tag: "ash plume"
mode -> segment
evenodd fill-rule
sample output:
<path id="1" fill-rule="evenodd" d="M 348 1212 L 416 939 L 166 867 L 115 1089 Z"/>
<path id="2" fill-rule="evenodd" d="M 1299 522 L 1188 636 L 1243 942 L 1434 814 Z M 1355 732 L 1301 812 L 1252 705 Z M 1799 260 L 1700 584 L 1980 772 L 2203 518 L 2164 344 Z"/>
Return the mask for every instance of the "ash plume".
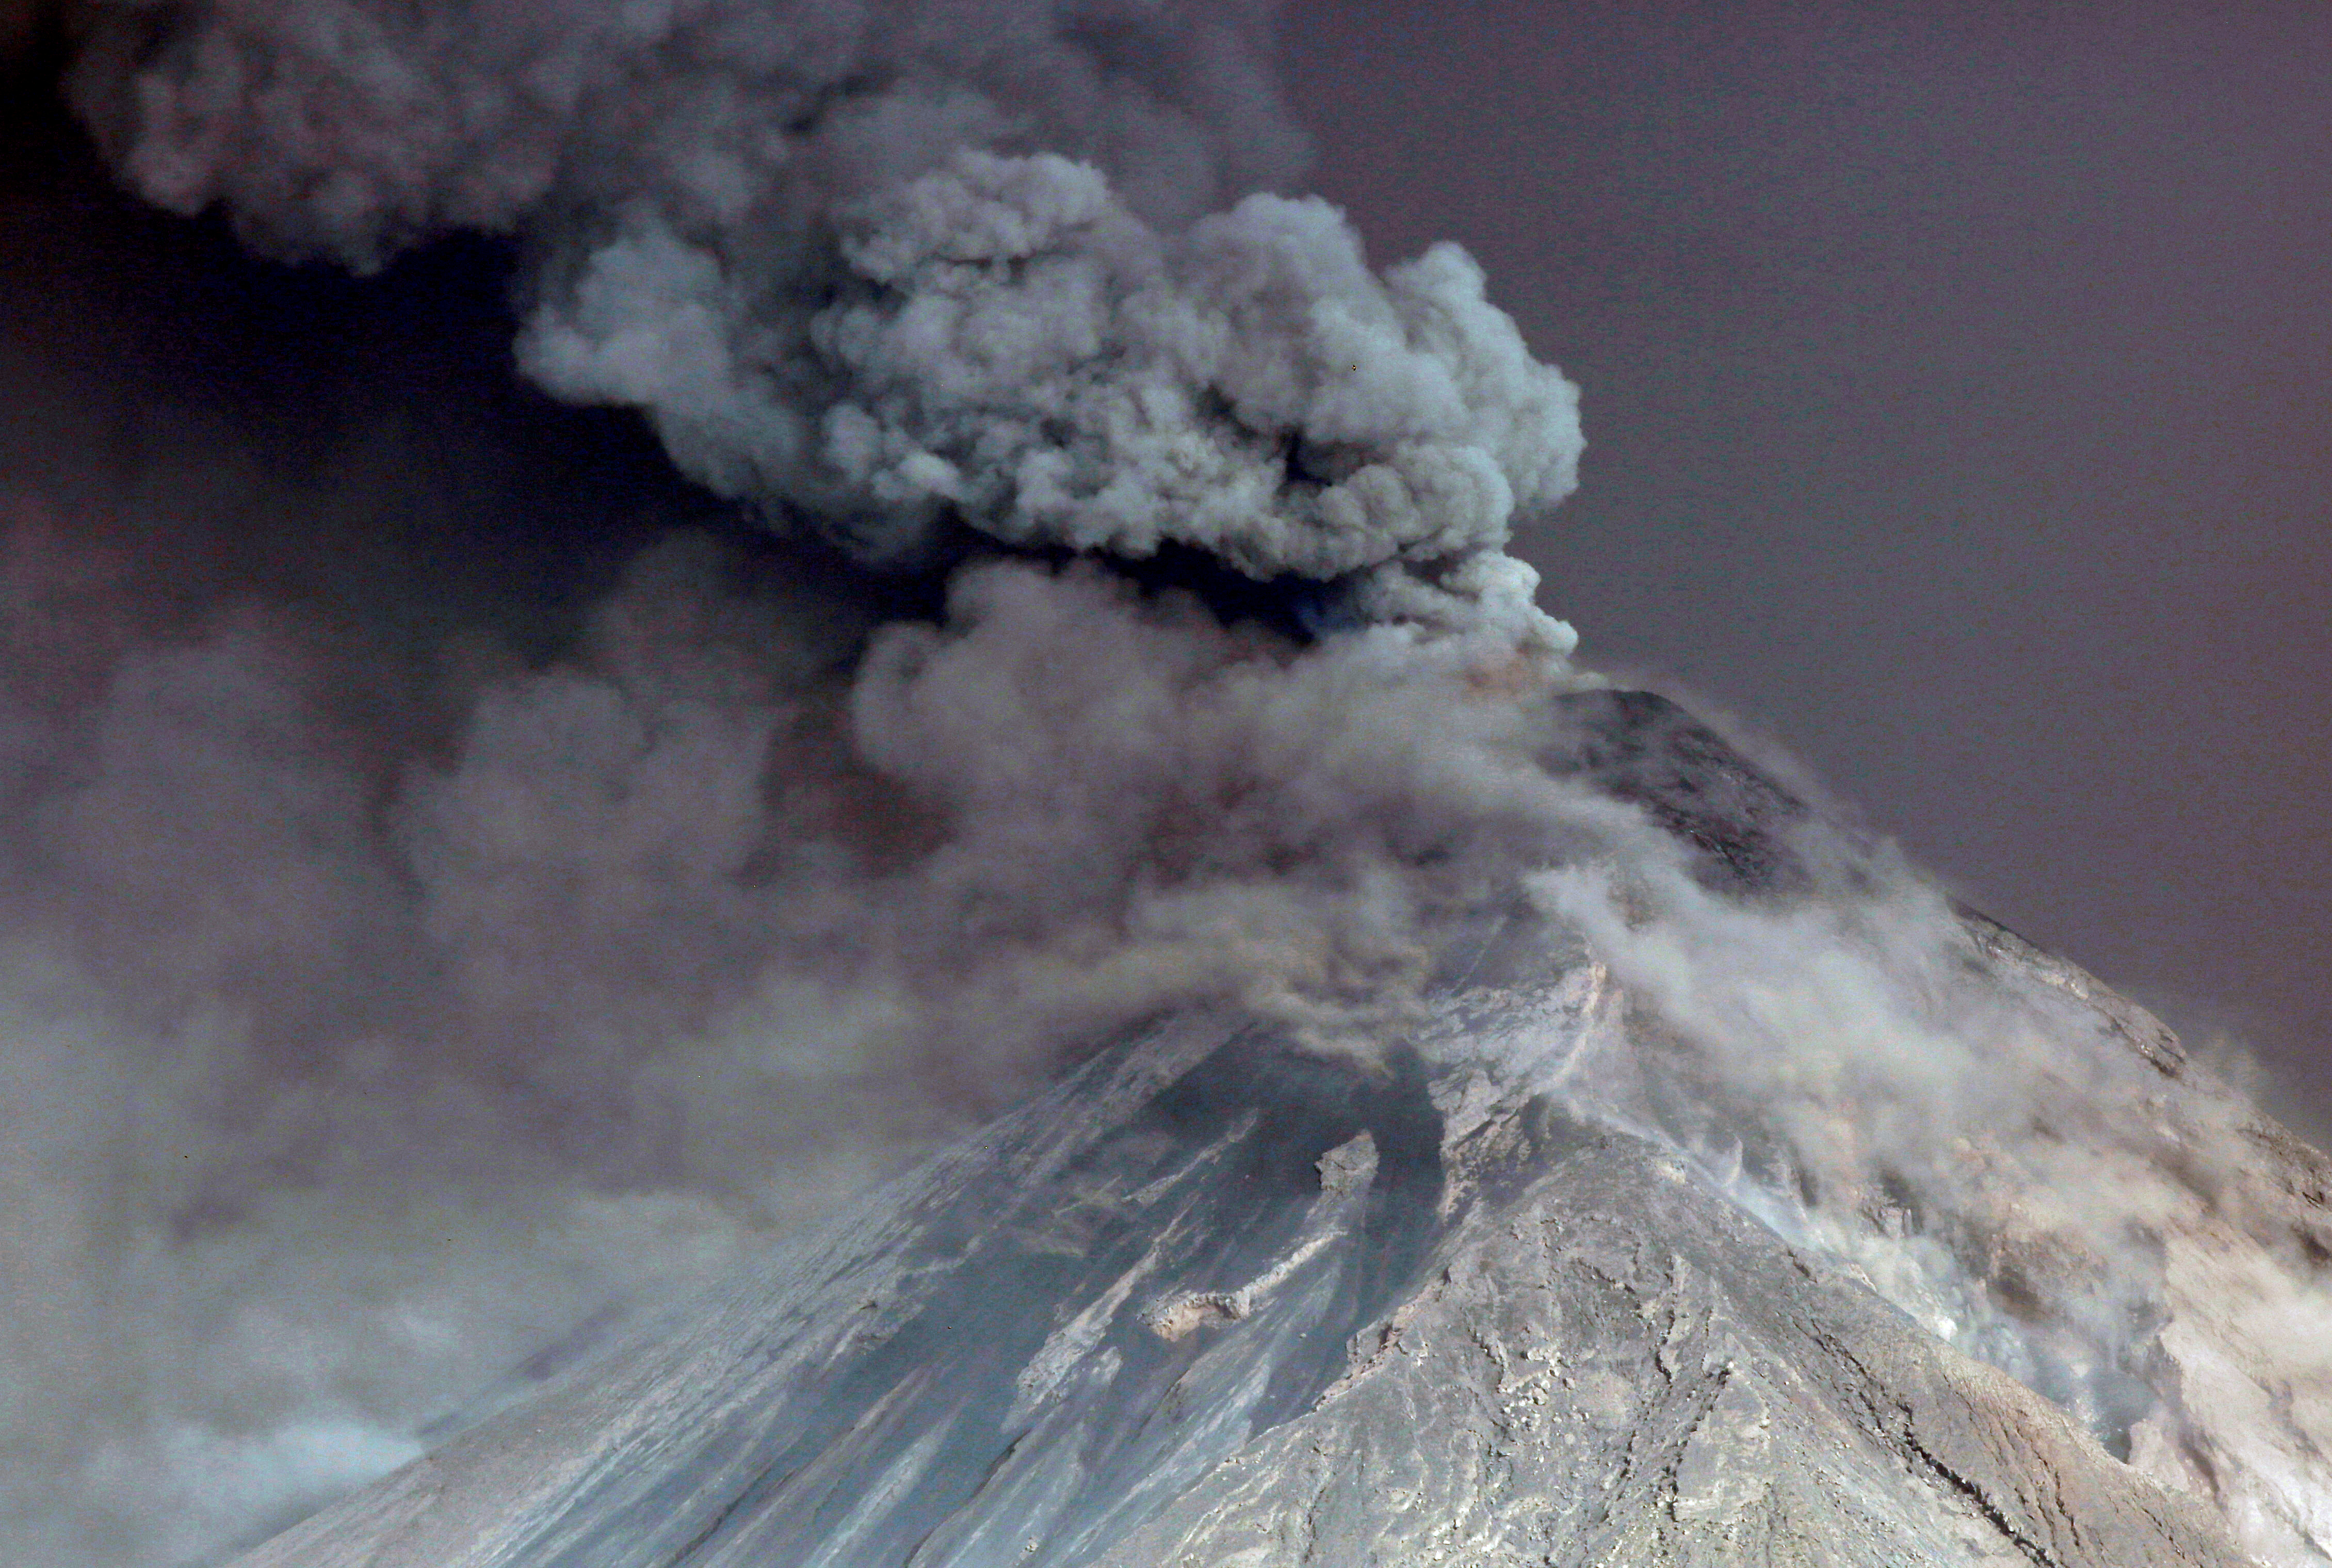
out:
<path id="1" fill-rule="evenodd" d="M 73 280 L 120 264 L 60 201 L 13 239 L 4 264 L 120 340 L 95 352 L 29 319 L 13 323 L 0 517 L 0 1012 L 5 1018 L 0 1534 L 24 1563 L 208 1563 L 291 1521 L 1030 1089 L 1114 1031 L 1196 1004 L 1247 1009 L 1370 1070 L 1474 916 L 1525 903 L 1579 934 L 1669 1039 L 1631 1114 L 1710 1161 L 1754 1146 L 1743 1200 L 1867 1267 L 1884 1291 L 2061 1399 L 2169 1481 L 2207 1493 L 2294 1563 L 2327 1492 L 2320 1458 L 2248 1448 L 2240 1379 L 2141 1400 L 2128 1382 L 2170 1330 L 2131 1306 L 2175 1296 L 2176 1236 L 2248 1234 L 2236 1101 L 2067 1057 L 2046 996 L 2010 1007 L 1972 987 L 1969 928 L 1887 854 L 1810 834 L 1808 884 L 1762 902 L 1712 888 L 1659 823 L 1564 767 L 1572 637 L 1505 548 L 1513 519 L 1568 492 L 1581 454 L 1575 389 L 1530 352 L 1455 247 L 1374 272 L 1338 214 L 1290 190 L 1302 149 L 1269 85 L 1266 8 L 1245 4 L 263 4 L 81 6 L 68 93 L 118 178 L 169 213 L 221 215 L 264 263 L 227 262 L 196 229 L 125 216 L 119 246 L 233 279 L 149 307 Z M 2332 1417 L 2317 1267 L 2282 1236 L 2235 1301 L 2249 1369 L 2319 1435 Z M 1901 1246 L 1870 1217 L 1897 1199 L 1965 1223 Z M 2027 1279 L 2031 1328 L 1985 1304 L 2007 1253 Z M 429 272 L 509 272 L 509 314 Z M 453 301 L 450 362 L 398 344 Z M 1193 559 L 1199 593 L 1159 586 Z"/>
<path id="2" fill-rule="evenodd" d="M 1573 485 L 1580 446 L 1575 388 L 1530 357 L 1510 319 L 1485 301 L 1481 272 L 1451 245 L 1376 275 L 1341 215 L 1322 203 L 1265 194 L 1293 173 L 1297 148 L 1258 58 L 1266 18 L 1253 4 L 740 5 L 506 8 L 295 2 L 248 7 L 98 9 L 75 96 L 133 187 L 173 211 L 223 207 L 264 252 L 375 267 L 409 244 L 456 228 L 520 234 L 532 256 L 519 364 L 556 397 L 644 409 L 683 473 L 881 562 L 924 562 L 961 528 L 1008 542 L 1140 557 L 1181 543 L 1251 576 L 1345 579 L 1350 595 L 1456 618 L 1486 607 L 1553 645 L 1567 636 L 1529 605 L 1530 576 L 1500 552 L 1516 509 L 1555 502 Z"/>

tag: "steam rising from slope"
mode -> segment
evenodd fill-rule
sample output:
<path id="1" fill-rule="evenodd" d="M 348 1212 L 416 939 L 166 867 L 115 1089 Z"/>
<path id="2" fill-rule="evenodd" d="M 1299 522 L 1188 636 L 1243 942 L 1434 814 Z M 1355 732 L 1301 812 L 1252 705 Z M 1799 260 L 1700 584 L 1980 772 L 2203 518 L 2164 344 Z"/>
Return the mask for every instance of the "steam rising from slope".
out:
<path id="1" fill-rule="evenodd" d="M 417 435 L 388 415 L 198 406 L 202 387 L 80 386 L 49 428 L 12 434 L 0 585 L 0 991 L 8 1038 L 5 1368 L 0 1527 L 30 1563 L 205 1562 L 397 1460 L 526 1357 L 580 1345 L 596 1314 L 651 1305 L 1036 1083 L 1066 1056 L 1165 1008 L 1227 1000 L 1285 1019 L 1322 1050 L 1362 1049 L 1407 1016 L 1450 928 L 1522 885 L 1594 946 L 1678 1050 L 1644 1058 L 1675 1137 L 1771 1142 L 1759 1202 L 1806 1178 L 1805 1230 L 1852 1253 L 1882 1201 L 1976 1219 L 1891 1258 L 1897 1298 L 1982 1324 L 1986 1248 L 2040 1237 L 2033 1321 L 2065 1326 L 2066 1399 L 2108 1429 L 2155 1326 L 2127 1320 L 2165 1290 L 2161 1237 L 2196 1205 L 2146 1172 L 2168 1140 L 2228 1147 L 2224 1125 L 2165 1130 L 2144 1091 L 1967 980 L 1968 939 L 1932 894 L 1851 854 L 1782 910 L 1710 893 L 1639 812 L 1549 770 L 1571 638 L 1502 549 L 1512 515 L 1568 491 L 1580 453 L 1573 390 L 1529 354 L 1453 248 L 1375 275 L 1330 208 L 1278 195 L 1296 152 L 1259 64 L 1260 10 L 1195 4 L 288 4 L 91 8 L 73 93 L 129 183 L 181 213 L 222 206 L 257 249 L 369 270 L 454 229 L 511 235 L 521 261 L 520 368 L 559 398 L 641 409 L 679 470 L 763 525 L 756 534 L 694 492 L 643 490 L 638 518 L 610 523 L 607 473 L 463 502 L 425 525 L 431 483 L 533 449 L 421 375 L 399 396 L 456 405 Z M 2234 1457 L 2230 1417 L 2161 1427 L 2161 1453 L 2215 1452 L 2269 1540 L 2322 1494 L 2317 1471 Z M 445 564 L 515 508 L 580 543 L 537 585 L 464 590 Z M 1254 579 L 1278 614 L 1243 621 L 1120 569 L 1166 550 Z M 2116 1194 L 2032 1224 L 1982 1217 L 2040 1185 L 2097 1186 Z M 2308 1264 L 2286 1260 L 2249 1299 L 2312 1323 Z M 2327 1372 L 2281 1343 L 2260 1362 L 2307 1394 Z M 922 589 L 831 558 L 933 570 Z M 2046 1332 L 1977 1346 L 2010 1362 Z"/>
<path id="2" fill-rule="evenodd" d="M 2177 1041 L 2153 1018 L 1984 921 L 1955 915 L 1937 891 L 1888 856 L 1853 856 L 1811 898 L 1766 907 L 1714 894 L 1667 854 L 1639 849 L 1613 863 L 1577 863 L 1529 876 L 1534 900 L 1582 934 L 1627 999 L 1630 1094 L 1597 1106 L 1699 1155 L 1706 1175 L 1786 1237 L 1840 1259 L 1939 1338 L 2005 1370 L 2060 1404 L 2108 1448 L 2155 1480 L 2208 1500 L 2258 1563 L 2310 1568 L 2332 1559 L 2332 1162 L 2295 1142 L 2182 1056 Z"/>

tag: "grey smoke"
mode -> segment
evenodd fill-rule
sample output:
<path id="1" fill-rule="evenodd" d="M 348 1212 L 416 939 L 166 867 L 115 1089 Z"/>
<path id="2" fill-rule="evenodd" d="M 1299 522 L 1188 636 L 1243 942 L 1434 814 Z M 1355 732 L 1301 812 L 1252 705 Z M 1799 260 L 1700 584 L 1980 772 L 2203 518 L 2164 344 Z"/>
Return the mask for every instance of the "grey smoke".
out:
<path id="1" fill-rule="evenodd" d="M 454 228 L 520 233 L 536 257 L 519 363 L 556 396 L 644 409 L 683 473 L 883 563 L 929 560 L 951 526 L 1008 541 L 1147 558 L 1167 543 L 1192 546 L 1251 576 L 1344 579 L 1362 611 L 1450 621 L 1489 617 L 1561 652 L 1569 634 L 1530 606 L 1534 577 L 1502 554 L 1517 511 L 1558 502 L 1576 480 L 1576 389 L 1529 354 L 1463 253 L 1446 245 L 1377 276 L 1342 216 L 1319 202 L 1239 193 L 1285 180 L 1296 150 L 1258 59 L 1265 17 L 1256 5 L 978 4 L 409 8 L 348 1 L 223 9 L 104 8 L 77 80 L 79 98 L 132 185 L 174 211 L 223 206 L 262 249 L 374 267 L 405 245 Z"/>
<path id="2" fill-rule="evenodd" d="M 281 472 L 268 442 L 239 455 L 198 427 L 192 450 L 148 440 L 129 472 L 72 475 L 69 504 L 13 496 L 7 539 L 5 914 L 10 1091 L 5 1535 L 26 1563 L 201 1563 L 399 1461 L 521 1364 L 610 1308 L 636 1313 L 722 1271 L 846 1191 L 1012 1098 L 1093 1040 L 1160 1009 L 1213 1000 L 1265 1009 L 1337 1050 L 1400 1009 L 1425 979 L 1436 922 L 1496 892 L 1509 860 L 1540 858 L 1550 817 L 1528 674 L 1484 665 L 1484 646 L 1380 626 L 1309 648 L 1084 568 L 995 562 L 961 571 L 941 619 L 883 625 L 871 591 L 683 532 L 638 556 L 561 652 L 530 658 L 468 614 L 414 660 L 388 658 L 299 591 L 263 588 L 270 552 L 307 526 L 330 559 L 366 526 Z M 322 483 L 395 488 L 360 466 L 326 464 Z M 473 460 L 422 445 L 388 467 Z"/>
<path id="3" fill-rule="evenodd" d="M 2241 1162 L 2235 1116 L 2161 1113 L 2130 1083 L 2069 1078 L 2045 1030 L 1962 986 L 1965 931 L 1907 872 L 1854 862 L 1779 909 L 1709 892 L 1637 810 L 1549 773 L 1570 640 L 1502 548 L 1513 516 L 1569 489 L 1580 451 L 1573 391 L 1527 350 L 1454 249 L 1374 273 L 1333 211 L 1284 193 L 1296 153 L 1260 64 L 1259 8 L 1128 5 L 92 7 L 74 93 L 126 179 L 167 208 L 225 211 L 258 250 L 369 269 L 457 229 L 512 236 L 524 258 L 520 365 L 559 397 L 642 409 L 679 469 L 712 492 L 879 564 L 950 567 L 944 607 L 901 617 L 874 578 L 671 527 L 555 636 L 511 636 L 501 604 L 416 607 L 364 579 L 384 519 L 348 502 L 476 460 L 464 438 L 337 431 L 344 464 L 301 471 L 262 429 L 194 417 L 113 465 L 93 415 L 56 459 L 28 428 L 11 435 L 1 879 L 10 1076 L 0 1515 L 20 1562 L 202 1563 L 393 1464 L 506 1389 L 511 1370 L 713 1276 L 869 1177 L 990 1112 L 1111 1031 L 1195 1002 L 1266 1011 L 1322 1051 L 1363 1052 L 1406 1015 L 1463 920 L 1524 893 L 1580 932 L 1677 1047 L 1645 1066 L 1647 1105 L 1691 1136 L 1768 1135 L 1812 1184 L 1799 1224 L 1931 1317 L 1969 1287 L 1965 1258 L 1897 1245 L 1871 1219 L 1891 1192 L 2096 1263 L 2057 1305 L 2073 1348 L 2129 1343 L 2122 1309 L 2177 1273 L 2146 1240 L 2165 1213 L 2243 1227 L 2155 1170 L 2165 1141 L 2192 1147 L 2182 1171 Z M 2327 1488 L 2318 1458 L 2244 1446 L 2245 1388 L 2323 1430 L 2322 1285 L 2304 1259 L 2279 1258 L 2185 1321 L 2203 1372 L 2132 1450 L 2245 1518 L 2260 1552 L 2299 1563 Z M 1111 565 L 1178 545 L 1260 580 L 1295 577 L 1329 606 L 1313 643 L 1129 585 Z M 170 431 L 183 391 L 142 386 L 123 396 Z M 392 653 L 350 629 L 349 602 L 405 628 Z M 1088 559 L 970 559 L 1008 544 Z M 2012 1331 L 1981 1350 L 2009 1364 L 2031 1347 Z"/>

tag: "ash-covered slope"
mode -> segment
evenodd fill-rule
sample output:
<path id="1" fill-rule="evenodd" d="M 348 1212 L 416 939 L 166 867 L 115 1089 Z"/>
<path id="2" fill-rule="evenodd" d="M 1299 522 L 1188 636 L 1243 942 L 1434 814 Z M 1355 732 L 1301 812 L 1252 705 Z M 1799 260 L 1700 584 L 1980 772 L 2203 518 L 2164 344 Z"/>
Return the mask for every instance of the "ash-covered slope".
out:
<path id="1" fill-rule="evenodd" d="M 784 1255 L 696 1319 L 597 1362 L 257 1551 L 249 1568 L 731 1568 L 804 1565 L 1551 1563 L 2167 1564 L 2326 1561 L 2322 1367 L 2304 1352 L 2327 1232 L 2323 1162 L 2193 1084 L 2166 1032 L 2084 976 L 1977 921 L 1956 939 L 1969 982 L 2045 1024 L 2056 1047 L 2151 1133 L 2096 1133 L 2094 1175 L 2143 1166 L 2161 1177 L 2109 1225 L 2058 1222 L 2036 1182 L 2064 1167 L 1978 1132 L 1953 1155 L 1974 1171 L 1956 1210 L 1882 1157 L 1826 1163 L 1747 1110 L 1737 1078 L 1694 1068 L 1687 1011 L 1637 993 L 1587 926 L 1546 900 L 1488 917 L 1452 949 L 1427 1013 L 1374 1061 L 1321 1055 L 1284 1025 L 1222 1013 L 1179 1017 L 1099 1053 L 1063 1084 Z M 1593 693 L 1569 701 L 1578 731 L 1547 757 L 1687 841 L 1713 898 L 1781 905 L 1810 877 L 1806 809 L 1658 698 Z M 2137 1266 L 2117 1249 L 2131 1225 L 2145 1232 Z"/>

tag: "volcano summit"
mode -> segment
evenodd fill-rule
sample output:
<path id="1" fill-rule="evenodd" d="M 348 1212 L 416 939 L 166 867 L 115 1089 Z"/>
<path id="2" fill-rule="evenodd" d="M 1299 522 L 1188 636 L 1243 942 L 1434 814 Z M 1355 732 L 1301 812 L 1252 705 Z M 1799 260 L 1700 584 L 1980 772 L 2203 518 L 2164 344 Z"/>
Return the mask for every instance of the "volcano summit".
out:
<path id="1" fill-rule="evenodd" d="M 1526 908 L 1484 919 L 1447 953 L 1424 1012 L 1371 1059 L 1324 1058 L 1267 1020 L 1212 1011 L 1141 1028 L 966 1144 L 884 1190 L 691 1319 L 591 1363 L 244 1560 L 252 1568 L 815 1564 L 2219 1564 L 2324 1562 L 2326 1162 L 2192 1076 L 2174 1040 L 2146 1014 L 1976 915 L 1960 915 L 1947 960 L 2055 1076 L 2100 1097 L 2037 1149 L 1979 1128 L 1956 1140 L 1950 1199 L 1841 1115 L 1831 1161 L 1799 1162 L 1767 1116 L 1711 1085 L 1671 1031 L 1658 981 L 1636 989 L 1563 921 Z M 1796 896 L 1857 855 L 1706 731 L 1658 699 L 1603 692 L 1566 702 L 1549 768 L 1639 805 L 1687 850 L 1691 875 L 1746 908 Z M 2070 1205 L 2050 1184 L 2083 1167 L 2120 1185 Z"/>

